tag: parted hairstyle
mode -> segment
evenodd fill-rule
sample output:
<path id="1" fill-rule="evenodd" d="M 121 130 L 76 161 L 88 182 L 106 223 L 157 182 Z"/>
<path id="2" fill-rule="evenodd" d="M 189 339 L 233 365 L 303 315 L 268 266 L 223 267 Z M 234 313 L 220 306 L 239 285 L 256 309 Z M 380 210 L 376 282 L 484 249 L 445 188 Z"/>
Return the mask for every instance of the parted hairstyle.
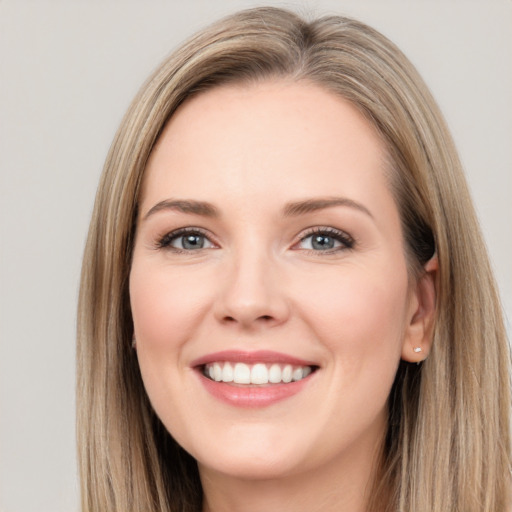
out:
<path id="1" fill-rule="evenodd" d="M 510 354 L 498 295 L 481 234 L 455 147 L 437 105 L 413 66 L 395 45 L 375 30 L 351 18 L 330 16 L 308 21 L 287 10 L 265 7 L 235 13 L 199 32 L 162 63 L 143 86 L 126 113 L 109 152 L 98 189 L 83 262 L 78 315 L 77 425 L 82 511 L 87 512 L 200 512 L 202 493 L 196 461 L 175 442 L 155 414 L 146 395 L 131 341 L 133 332 L 128 285 L 141 183 L 148 158 L 166 123 L 184 100 L 225 83 L 241 84 L 280 79 L 311 82 L 351 102 L 377 130 L 386 148 L 392 191 L 400 213 L 410 275 L 419 276 L 423 266 L 435 253 L 438 259 L 436 316 L 432 349 L 429 358 L 420 366 L 401 361 L 390 396 L 388 429 L 368 508 L 369 512 L 502 512 L 510 507 L 511 444 L 510 433 Z"/>

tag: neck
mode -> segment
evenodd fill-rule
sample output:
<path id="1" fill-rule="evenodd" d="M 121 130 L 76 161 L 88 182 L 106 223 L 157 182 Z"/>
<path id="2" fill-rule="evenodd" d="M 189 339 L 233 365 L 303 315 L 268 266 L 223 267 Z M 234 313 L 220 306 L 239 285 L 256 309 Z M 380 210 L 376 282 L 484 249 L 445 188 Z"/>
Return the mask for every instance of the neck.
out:
<path id="1" fill-rule="evenodd" d="M 270 510 L 277 510 L 284 512 L 367 512 L 367 504 L 374 481 L 377 476 L 378 458 L 374 455 L 381 452 L 377 446 L 371 457 L 357 457 L 357 454 L 347 454 L 344 461 L 336 460 L 321 468 L 271 479 L 244 479 L 216 472 L 200 466 L 200 472 L 204 495 L 203 512 L 266 512 Z"/>

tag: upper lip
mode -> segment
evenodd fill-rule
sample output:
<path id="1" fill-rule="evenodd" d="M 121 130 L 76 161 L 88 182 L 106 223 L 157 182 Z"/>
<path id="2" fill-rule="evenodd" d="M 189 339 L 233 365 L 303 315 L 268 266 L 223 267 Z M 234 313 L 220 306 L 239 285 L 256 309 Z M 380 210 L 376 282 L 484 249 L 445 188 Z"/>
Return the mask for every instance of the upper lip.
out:
<path id="1" fill-rule="evenodd" d="M 264 350 L 256 351 L 225 350 L 204 355 L 192 361 L 190 367 L 199 367 L 210 363 L 226 361 L 233 362 L 239 362 L 249 364 L 259 363 L 280 364 L 290 364 L 296 366 L 319 366 L 314 362 L 286 354 L 273 351 Z"/>

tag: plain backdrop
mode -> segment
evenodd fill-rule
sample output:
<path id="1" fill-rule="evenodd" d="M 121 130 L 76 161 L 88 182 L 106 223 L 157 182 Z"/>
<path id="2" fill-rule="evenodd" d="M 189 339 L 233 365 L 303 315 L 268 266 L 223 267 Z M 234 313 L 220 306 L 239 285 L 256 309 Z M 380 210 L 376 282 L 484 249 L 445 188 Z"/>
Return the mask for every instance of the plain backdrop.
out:
<path id="1" fill-rule="evenodd" d="M 74 425 L 75 319 L 81 257 L 96 187 L 106 153 L 126 107 L 147 75 L 181 40 L 213 20 L 236 9 L 262 4 L 250 1 L 220 0 L 155 1 L 0 0 L 0 244 L 0 512 L 72 512 L 78 510 Z M 499 283 L 507 315 L 511 319 L 512 293 L 512 2 L 508 0 L 359 0 L 266 2 L 311 14 L 340 13 L 355 16 L 376 27 L 398 44 L 420 70 L 441 105 L 459 147 Z"/>

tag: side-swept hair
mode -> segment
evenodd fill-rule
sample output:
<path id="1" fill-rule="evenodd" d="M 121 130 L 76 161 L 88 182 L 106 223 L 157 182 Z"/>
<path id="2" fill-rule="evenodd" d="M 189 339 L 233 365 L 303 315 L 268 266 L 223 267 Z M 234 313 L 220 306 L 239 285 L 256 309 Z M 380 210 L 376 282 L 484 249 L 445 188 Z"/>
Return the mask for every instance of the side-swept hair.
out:
<path id="1" fill-rule="evenodd" d="M 175 443 L 153 412 L 146 395 L 131 342 L 133 333 L 128 286 L 140 186 L 148 157 L 166 122 L 184 100 L 220 84 L 251 82 L 280 78 L 312 82 L 350 101 L 377 129 L 386 146 L 392 190 L 400 212 L 411 276 L 416 276 L 435 251 L 440 264 L 437 279 L 437 311 L 433 348 L 427 361 L 420 366 L 401 363 L 389 401 L 389 426 L 382 457 L 382 467 L 372 495 L 373 504 L 379 499 L 379 510 L 407 512 L 501 512 L 510 506 L 511 441 L 510 436 L 510 353 L 503 324 L 501 308 L 482 237 L 454 145 L 438 107 L 417 72 L 400 50 L 380 33 L 353 19 L 331 16 L 308 22 L 290 11 L 274 8 L 258 8 L 234 14 L 198 33 L 159 66 L 134 99 L 116 135 L 107 158 L 97 194 L 83 264 L 78 317 L 78 442 L 83 512 L 200 512 L 202 493 L 195 461 Z"/>

